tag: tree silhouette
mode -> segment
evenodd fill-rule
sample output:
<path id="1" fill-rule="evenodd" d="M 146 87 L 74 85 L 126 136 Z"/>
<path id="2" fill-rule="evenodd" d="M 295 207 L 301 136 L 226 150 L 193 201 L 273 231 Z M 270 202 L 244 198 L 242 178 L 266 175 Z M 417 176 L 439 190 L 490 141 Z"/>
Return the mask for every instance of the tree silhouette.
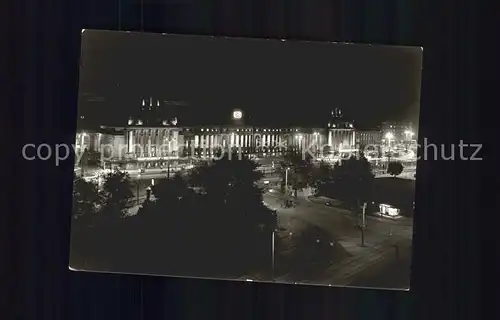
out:
<path id="1" fill-rule="evenodd" d="M 288 185 L 293 189 L 295 197 L 297 196 L 297 192 L 310 185 L 313 184 L 313 179 L 312 175 L 313 167 L 313 160 L 311 155 L 307 153 L 303 154 L 289 150 L 285 154 L 278 171 L 282 178 L 282 183 L 284 186 L 285 180 L 288 180 Z M 288 179 L 286 179 L 286 172 L 288 167 Z"/>
<path id="2" fill-rule="evenodd" d="M 172 179 L 160 179 L 152 188 L 152 192 L 155 197 L 159 201 L 163 201 L 168 202 L 180 200 L 187 193 L 188 187 L 187 183 L 180 174 L 176 174 Z"/>
<path id="3" fill-rule="evenodd" d="M 333 167 L 329 163 L 322 161 L 319 166 L 313 169 L 312 176 L 312 185 L 316 190 L 316 194 L 327 195 L 329 192 L 329 188 L 332 183 L 333 179 Z"/>
<path id="4" fill-rule="evenodd" d="M 235 152 L 211 163 L 203 164 L 193 170 L 189 179 L 194 186 L 201 187 L 209 196 L 218 198 L 222 202 L 232 201 L 229 196 L 229 192 L 242 191 L 249 192 L 249 196 L 256 193 L 253 192 L 258 190 L 261 195 L 260 190 L 255 185 L 264 175 L 257 170 L 258 166 L 255 162 L 244 156 L 240 159 L 238 154 Z M 248 197 L 242 198 L 247 199 Z"/>
<path id="5" fill-rule="evenodd" d="M 256 182 L 262 178 L 262 174 L 257 170 L 258 164 L 244 156 L 239 157 L 235 152 L 211 163 L 202 165 L 192 172 L 191 181 L 201 188 L 203 205 L 199 208 L 202 212 L 197 217 L 201 228 L 196 232 L 200 235 L 205 234 L 204 246 L 211 246 L 206 250 L 219 255 L 226 261 L 228 256 L 233 257 L 235 264 L 239 264 L 239 268 L 245 269 L 260 268 L 270 266 L 271 233 L 277 228 L 277 219 L 273 212 L 263 204 L 262 195 L 262 190 L 258 187 Z"/>
<path id="6" fill-rule="evenodd" d="M 134 195 L 131 189 L 131 182 L 128 173 L 121 172 L 120 170 L 114 170 L 116 171 L 104 175 L 104 180 L 102 192 L 105 198 L 104 207 L 103 209 L 109 214 L 116 215 L 120 217 L 125 213 L 125 210 L 131 207 Z"/>
<path id="7" fill-rule="evenodd" d="M 188 173 L 187 178 L 187 182 L 190 186 L 195 187 L 201 187 L 207 171 L 210 165 L 208 162 L 204 162 L 200 163 L 196 166 Z"/>
<path id="8" fill-rule="evenodd" d="M 90 215 L 96 213 L 101 200 L 97 184 L 91 181 L 87 181 L 80 176 L 76 176 L 73 182 L 73 215 L 76 219 L 84 215 Z"/>
<path id="9" fill-rule="evenodd" d="M 159 248 L 149 254 L 140 251 L 143 259 L 163 272 L 180 273 L 183 265 L 194 263 L 190 260 L 195 256 L 197 242 L 201 242 L 203 236 L 196 232 L 196 225 L 200 223 L 205 226 L 194 213 L 200 210 L 194 210 L 200 202 L 192 197 L 195 196 L 181 176 L 177 174 L 171 179 L 161 179 L 151 188 L 156 200 L 144 202 L 138 211 L 137 215 L 131 218 L 135 227 L 141 230 L 147 230 L 141 237 L 141 251 L 152 248 Z"/>
<path id="10" fill-rule="evenodd" d="M 387 169 L 387 173 L 393 176 L 394 177 L 400 175 L 403 171 L 404 167 L 403 166 L 400 162 L 389 162 Z"/>
<path id="11" fill-rule="evenodd" d="M 244 157 L 241 160 L 234 154 L 212 162 L 200 165 L 193 170 L 185 180 L 180 176 L 175 176 L 171 179 L 159 180 L 152 189 L 155 200 L 143 203 L 136 216 L 108 221 L 108 217 L 116 217 L 122 214 L 132 198 L 128 176 L 122 172 L 116 171 L 106 176 L 103 186 L 104 210 L 99 228 L 93 228 L 93 233 L 79 243 L 88 247 L 88 239 L 92 239 L 92 250 L 101 250 L 101 261 L 138 272 L 215 277 L 240 276 L 244 274 L 266 273 L 271 271 L 272 235 L 277 226 L 276 215 L 262 203 L 262 190 L 256 185 L 262 174 L 256 170 L 258 165 Z M 194 191 L 193 184 L 199 187 Z"/>
<path id="12" fill-rule="evenodd" d="M 374 176 L 371 170 L 371 166 L 369 162 L 363 155 L 357 157 L 353 156 L 346 160 L 343 160 L 334 166 L 332 173 L 333 186 L 332 186 L 337 198 L 339 198 L 346 202 L 353 208 L 359 209 L 361 202 L 368 201 L 374 180 Z"/>

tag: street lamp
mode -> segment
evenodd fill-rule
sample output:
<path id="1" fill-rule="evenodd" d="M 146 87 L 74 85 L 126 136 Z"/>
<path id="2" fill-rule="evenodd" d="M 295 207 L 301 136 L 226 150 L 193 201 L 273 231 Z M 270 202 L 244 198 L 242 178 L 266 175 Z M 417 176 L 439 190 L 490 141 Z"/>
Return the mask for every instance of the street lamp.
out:
<path id="1" fill-rule="evenodd" d="M 172 153 L 172 138 L 173 137 L 169 136 L 167 142 L 168 143 L 167 145 L 168 147 L 166 156 L 167 170 L 167 179 L 170 179 L 170 164 L 171 166 L 170 160 Z M 161 152 L 163 159 L 163 149 Z"/>
<path id="2" fill-rule="evenodd" d="M 389 141 L 388 142 L 389 147 L 390 145 L 391 140 L 395 137 L 394 136 L 392 132 L 388 132 L 385 134 L 385 138 Z"/>
<path id="3" fill-rule="evenodd" d="M 319 149 L 319 134 L 318 132 L 314 132 L 315 140 L 315 144 L 316 144 L 315 148 L 316 152 L 315 151 L 316 157 L 319 157 L 320 150 Z"/>
<path id="4" fill-rule="evenodd" d="M 407 130 L 403 133 L 405 133 L 406 141 L 406 151 L 408 151 L 408 147 L 411 141 L 414 134 L 411 130 Z"/>
<path id="5" fill-rule="evenodd" d="M 298 148 L 297 148 L 299 152 L 302 152 L 302 140 L 303 138 L 302 134 L 297 134 L 295 137 L 295 139 L 299 140 L 298 141 Z"/>
<path id="6" fill-rule="evenodd" d="M 407 138 L 407 139 L 412 137 L 414 134 L 411 130 L 407 130 L 406 129 L 405 134 Z"/>
<path id="7" fill-rule="evenodd" d="M 388 144 L 389 154 L 388 158 L 388 162 L 390 162 L 391 152 L 391 141 L 394 137 L 393 133 L 391 132 L 387 132 L 385 136 L 386 140 L 387 138 Z"/>
<path id="8" fill-rule="evenodd" d="M 366 225 L 366 212 L 367 204 L 365 201 L 362 208 L 362 222 L 360 227 L 361 235 L 361 246 L 365 246 L 365 237 L 364 232 Z"/>
<path id="9" fill-rule="evenodd" d="M 137 190 L 137 194 L 136 192 L 137 198 L 137 202 L 138 206 L 140 204 L 139 195 L 139 187 L 141 176 L 140 172 L 138 175 L 138 179 L 136 184 Z"/>
<path id="10" fill-rule="evenodd" d="M 285 196 L 288 196 L 288 172 L 290 168 L 288 166 L 285 170 Z"/>

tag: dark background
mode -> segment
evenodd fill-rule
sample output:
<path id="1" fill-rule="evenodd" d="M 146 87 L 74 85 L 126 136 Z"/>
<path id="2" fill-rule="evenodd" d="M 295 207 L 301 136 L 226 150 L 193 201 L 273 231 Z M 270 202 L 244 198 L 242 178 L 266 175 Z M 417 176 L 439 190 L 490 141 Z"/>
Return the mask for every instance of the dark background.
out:
<path id="1" fill-rule="evenodd" d="M 422 53 L 419 47 L 399 47 L 345 44 L 304 41 L 257 40 L 245 38 L 218 38 L 147 33 L 86 30 L 82 35 L 78 109 L 89 124 L 99 125 L 120 126 L 126 123 L 129 116 L 135 116 L 140 110 L 142 99 L 151 97 L 155 107 L 157 99 L 161 101 L 160 110 L 166 112 L 173 108 L 162 101 L 184 101 L 186 105 L 177 107 L 179 125 L 204 124 L 229 124 L 231 111 L 238 108 L 245 112 L 245 123 L 256 125 L 303 126 L 324 127 L 333 108 L 340 108 L 346 118 L 355 120 L 357 127 L 374 127 L 385 121 L 404 121 L 418 125 L 418 113 L 420 100 Z"/>
<path id="2" fill-rule="evenodd" d="M 23 161 L 19 150 L 24 143 L 72 143 L 76 126 L 77 79 L 80 33 L 81 28 L 118 29 L 117 2 L 92 1 L 13 2 L 8 20 L 3 20 L 9 37 L 8 66 L 5 70 L 12 88 L 7 89 L 2 119 L 8 132 L 4 140 L 16 144 L 2 171 L 2 177 L 12 178 L 2 185 L 5 202 L 0 243 L 6 256 L 0 273 L 16 275 L 3 278 L 1 285 L 6 294 L 1 306 L 2 319 L 203 319 L 208 317 L 227 319 L 482 319 L 483 305 L 492 300 L 480 300 L 480 285 L 478 226 L 487 222 L 479 213 L 482 203 L 478 162 L 427 161 L 419 163 L 417 190 L 412 289 L 411 293 L 386 291 L 275 285 L 117 275 L 75 273 L 67 270 L 73 161 L 68 161 L 56 168 L 52 161 Z M 312 40 L 328 40 L 424 46 L 424 66 L 419 135 L 437 143 L 456 143 L 460 139 L 474 143 L 479 142 L 477 101 L 476 8 L 472 2 L 458 3 L 432 0 L 298 1 L 158 1 L 145 1 L 143 31 L 195 34 L 214 34 L 232 36 L 273 37 Z M 122 0 L 121 29 L 139 30 L 141 25 L 140 7 L 136 1 Z"/>

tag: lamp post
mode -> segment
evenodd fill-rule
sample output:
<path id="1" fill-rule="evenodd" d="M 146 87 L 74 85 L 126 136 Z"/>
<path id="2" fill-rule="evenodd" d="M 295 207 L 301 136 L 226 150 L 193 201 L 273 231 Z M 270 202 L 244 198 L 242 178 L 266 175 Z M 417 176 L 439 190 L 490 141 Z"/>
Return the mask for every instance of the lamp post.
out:
<path id="1" fill-rule="evenodd" d="M 139 195 L 139 189 L 140 189 L 139 187 L 141 175 L 139 172 L 138 177 L 138 179 L 136 185 L 137 191 L 136 196 L 137 194 L 137 202 L 138 206 L 140 204 Z"/>
<path id="2" fill-rule="evenodd" d="M 290 168 L 288 166 L 285 170 L 285 196 L 288 196 L 288 172 Z"/>
<path id="3" fill-rule="evenodd" d="M 167 179 L 170 179 L 170 159 L 168 156 L 167 161 Z"/>
<path id="4" fill-rule="evenodd" d="M 391 132 L 387 132 L 385 136 L 386 140 L 387 138 L 388 144 L 388 150 L 389 148 L 388 155 L 388 163 L 390 162 L 391 156 L 391 141 L 394 137 L 394 136 Z"/>
<path id="5" fill-rule="evenodd" d="M 167 160 L 166 158 L 167 165 L 167 179 L 170 179 L 170 158 L 172 153 L 171 149 L 172 145 L 172 139 L 169 135 L 168 142 Z"/>
<path id="6" fill-rule="evenodd" d="M 301 153 L 303 151 L 302 142 L 303 137 L 302 134 L 299 134 L 294 137 L 298 140 L 297 147 L 298 145 L 298 152 L 296 153 Z"/>
<path id="7" fill-rule="evenodd" d="M 362 208 L 362 223 L 360 227 L 361 233 L 361 246 L 365 247 L 365 243 L 364 230 L 366 226 L 366 210 L 367 204 L 365 201 Z"/>
<path id="8" fill-rule="evenodd" d="M 315 140 L 315 145 L 316 143 L 315 150 L 315 154 L 318 159 L 320 151 L 319 148 L 319 134 L 318 132 L 314 132 Z"/>
<path id="9" fill-rule="evenodd" d="M 407 130 L 405 131 L 406 143 L 406 152 L 408 152 L 408 147 L 411 141 L 414 134 L 411 130 Z"/>

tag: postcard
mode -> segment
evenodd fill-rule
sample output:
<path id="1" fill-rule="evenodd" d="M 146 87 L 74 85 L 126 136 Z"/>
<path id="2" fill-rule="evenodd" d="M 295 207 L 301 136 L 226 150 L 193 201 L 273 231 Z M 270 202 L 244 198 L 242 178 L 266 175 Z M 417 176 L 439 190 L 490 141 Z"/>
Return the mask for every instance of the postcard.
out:
<path id="1" fill-rule="evenodd" d="M 423 48 L 364 44 L 338 43 L 103 31 L 82 29 L 77 130 L 74 147 L 75 156 L 70 256 L 70 270 L 81 271 L 299 284 L 409 290 L 411 274 L 414 200 L 418 146 L 417 142 Z"/>

